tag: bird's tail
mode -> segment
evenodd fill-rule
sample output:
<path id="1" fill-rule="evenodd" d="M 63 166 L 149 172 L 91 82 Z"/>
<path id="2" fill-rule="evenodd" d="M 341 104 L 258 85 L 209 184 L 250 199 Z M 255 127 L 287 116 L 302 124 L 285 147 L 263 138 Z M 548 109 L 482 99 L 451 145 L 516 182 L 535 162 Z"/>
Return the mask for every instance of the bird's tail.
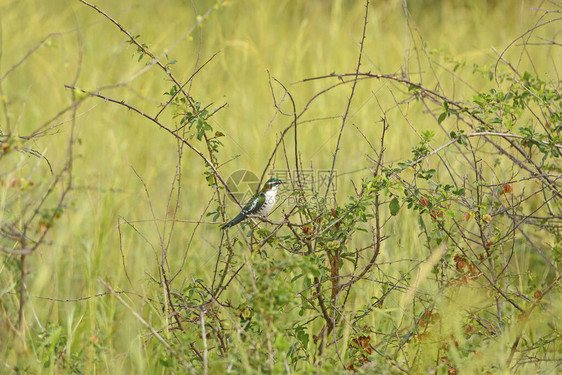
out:
<path id="1" fill-rule="evenodd" d="M 221 227 L 222 230 L 229 228 L 237 224 L 246 218 L 246 215 L 242 214 L 244 213 L 239 213 L 236 217 L 226 224 Z"/>

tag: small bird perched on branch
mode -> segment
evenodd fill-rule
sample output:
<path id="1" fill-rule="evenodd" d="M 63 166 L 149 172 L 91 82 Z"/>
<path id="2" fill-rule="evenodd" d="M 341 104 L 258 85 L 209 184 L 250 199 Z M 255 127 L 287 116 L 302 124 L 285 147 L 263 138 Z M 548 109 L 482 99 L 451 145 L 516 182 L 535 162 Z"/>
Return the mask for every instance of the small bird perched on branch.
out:
<path id="1" fill-rule="evenodd" d="M 260 192 L 253 197 L 243 208 L 241 212 L 236 217 L 226 224 L 221 227 L 223 230 L 231 227 L 246 219 L 248 215 L 258 215 L 265 216 L 270 212 L 275 203 L 277 191 L 280 184 L 286 183 L 277 178 L 271 178 L 265 183 Z"/>

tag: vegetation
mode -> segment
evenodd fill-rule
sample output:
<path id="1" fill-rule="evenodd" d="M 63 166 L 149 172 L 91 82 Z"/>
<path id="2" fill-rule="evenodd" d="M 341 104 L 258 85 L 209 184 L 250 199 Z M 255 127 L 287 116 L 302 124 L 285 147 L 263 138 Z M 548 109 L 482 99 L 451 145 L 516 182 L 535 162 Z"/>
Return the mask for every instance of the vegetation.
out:
<path id="1" fill-rule="evenodd" d="M 561 218 L 562 126 L 560 84 L 560 4 L 539 2 L 427 1 L 352 2 L 234 1 L 156 2 L 140 6 L 115 2 L 71 1 L 0 3 L 0 260 L 0 373 L 212 373 L 559 373 L 562 365 L 560 268 L 562 255 Z M 289 182 L 280 191 L 275 211 L 267 218 L 255 217 L 226 231 L 219 230 L 271 174 Z M 20 20 L 28 18 L 31 30 L 23 30 Z"/>

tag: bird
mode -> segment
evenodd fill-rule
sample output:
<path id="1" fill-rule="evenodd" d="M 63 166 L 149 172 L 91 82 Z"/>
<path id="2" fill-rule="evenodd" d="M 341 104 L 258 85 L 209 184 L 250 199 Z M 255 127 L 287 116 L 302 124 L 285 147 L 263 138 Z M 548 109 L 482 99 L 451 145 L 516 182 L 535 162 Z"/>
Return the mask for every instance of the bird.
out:
<path id="1" fill-rule="evenodd" d="M 246 219 L 248 215 L 259 215 L 264 216 L 269 213 L 275 204 L 277 191 L 280 185 L 286 183 L 277 178 L 270 178 L 263 186 L 259 193 L 258 193 L 247 203 L 236 217 L 221 227 L 222 230 L 229 228 L 237 224 Z"/>

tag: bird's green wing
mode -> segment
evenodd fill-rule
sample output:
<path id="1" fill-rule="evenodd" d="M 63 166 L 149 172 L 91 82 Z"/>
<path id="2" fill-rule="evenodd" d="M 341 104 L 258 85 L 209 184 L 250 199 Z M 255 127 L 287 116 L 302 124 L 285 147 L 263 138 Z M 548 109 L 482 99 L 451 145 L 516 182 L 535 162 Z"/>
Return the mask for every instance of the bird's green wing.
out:
<path id="1" fill-rule="evenodd" d="M 255 213 L 258 212 L 265 202 L 266 196 L 265 198 L 265 194 L 261 193 L 255 197 L 248 202 L 244 207 L 241 212 L 245 215 L 250 215 Z"/>

